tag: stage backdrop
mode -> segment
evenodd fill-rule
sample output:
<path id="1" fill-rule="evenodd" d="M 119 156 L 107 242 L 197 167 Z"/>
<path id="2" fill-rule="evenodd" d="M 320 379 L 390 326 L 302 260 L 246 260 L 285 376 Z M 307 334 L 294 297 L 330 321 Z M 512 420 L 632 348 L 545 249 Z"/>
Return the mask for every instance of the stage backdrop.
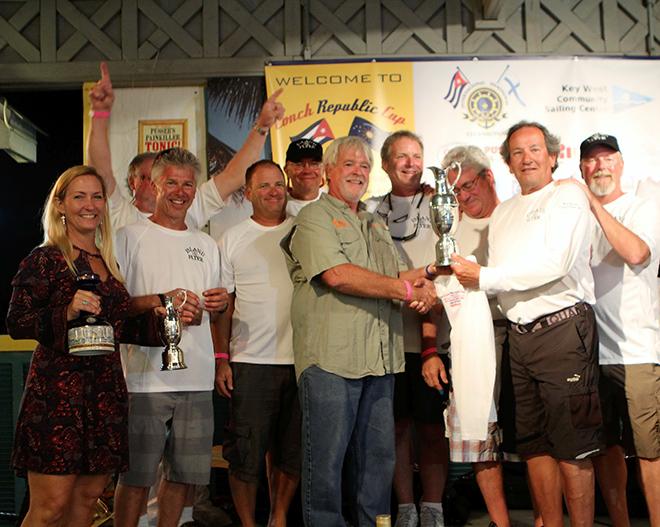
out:
<path id="1" fill-rule="evenodd" d="M 371 62 L 268 66 L 265 70 L 268 95 L 281 86 L 285 90 L 280 98 L 286 107 L 286 116 L 272 136 L 273 158 L 283 165 L 286 148 L 291 138 L 310 137 L 324 144 L 336 137 L 353 134 L 368 139 L 374 151 L 375 166 L 370 187 L 370 194 L 380 195 L 389 189 L 389 182 L 380 168 L 379 150 L 385 136 L 395 130 L 410 129 L 421 135 L 425 145 L 425 164 L 438 166 L 447 149 L 460 144 L 473 144 L 485 149 L 492 163 L 500 196 L 505 199 L 517 192 L 518 186 L 499 156 L 499 147 L 509 126 L 523 119 L 541 122 L 561 138 L 563 145 L 555 178 L 579 177 L 579 143 L 595 131 L 617 135 L 625 161 L 624 186 L 629 190 L 640 180 L 650 178 L 660 180 L 660 143 L 657 130 L 660 117 L 660 61 L 647 59 L 590 59 L 480 60 L 474 59 L 407 62 Z M 424 178 L 430 181 L 430 173 L 426 171 Z"/>

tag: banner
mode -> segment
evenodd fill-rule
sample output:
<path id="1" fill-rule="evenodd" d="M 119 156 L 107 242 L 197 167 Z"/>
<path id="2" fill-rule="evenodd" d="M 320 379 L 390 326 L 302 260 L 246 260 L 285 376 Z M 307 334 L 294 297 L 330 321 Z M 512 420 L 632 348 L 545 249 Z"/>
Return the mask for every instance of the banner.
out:
<path id="1" fill-rule="evenodd" d="M 292 138 L 310 137 L 324 143 L 344 135 L 360 135 L 369 141 L 374 151 L 375 159 L 370 190 L 375 195 L 387 192 L 390 183 L 380 169 L 379 149 L 385 136 L 395 130 L 408 129 L 418 133 L 425 142 L 425 164 L 439 166 L 445 153 L 453 146 L 471 144 L 481 147 L 490 157 L 500 197 L 506 199 L 518 191 L 518 185 L 499 155 L 499 148 L 509 127 L 521 120 L 538 121 L 561 139 L 562 146 L 555 178 L 579 177 L 579 144 L 596 131 L 617 136 L 625 162 L 624 188 L 630 189 L 641 179 L 660 179 L 660 144 L 657 140 L 657 121 L 660 116 L 660 62 L 654 59 L 540 59 L 454 60 L 407 62 L 374 62 L 268 66 L 265 71 L 268 94 L 281 87 L 287 115 L 273 135 L 273 158 L 283 164 L 286 147 Z M 432 180 L 427 170 L 424 179 Z"/>
<path id="2" fill-rule="evenodd" d="M 266 66 L 266 82 L 269 95 L 279 88 L 285 89 L 279 99 L 286 109 L 286 114 L 271 137 L 273 159 L 283 166 L 287 147 L 292 140 L 306 137 L 325 145 L 334 138 L 348 135 L 361 137 L 371 144 L 374 154 L 374 170 L 377 175 L 380 169 L 380 148 L 385 138 L 393 131 L 403 129 L 415 129 L 413 64 L 396 62 L 384 63 L 369 62 L 313 65 Z M 379 195 L 386 192 L 389 184 L 383 173 L 370 179 L 369 194 Z"/>

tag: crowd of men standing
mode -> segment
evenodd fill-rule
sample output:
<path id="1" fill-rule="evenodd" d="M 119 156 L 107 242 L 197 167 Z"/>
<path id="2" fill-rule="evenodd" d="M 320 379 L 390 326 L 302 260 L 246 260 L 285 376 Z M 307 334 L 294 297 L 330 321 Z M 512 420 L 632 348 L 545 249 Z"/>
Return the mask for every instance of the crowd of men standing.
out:
<path id="1" fill-rule="evenodd" d="M 425 160 L 422 140 L 411 131 L 396 131 L 383 143 L 380 162 L 391 182 L 391 193 L 362 202 L 375 163 L 370 146 L 357 137 L 336 138 L 325 148 L 307 138 L 290 143 L 284 168 L 259 156 L 269 130 L 284 113 L 277 93 L 267 100 L 245 142 L 226 168 L 198 187 L 199 161 L 189 152 L 177 148 L 136 158 L 129 168 L 130 202 L 116 188 L 107 136 L 114 95 L 106 66 L 91 94 L 92 122 L 88 144 L 89 160 L 105 181 L 120 267 L 129 293 L 141 301 L 135 312 L 162 305 L 165 294 L 174 298 L 186 323 L 181 342 L 188 369 L 176 372 L 160 372 L 161 347 L 128 345 L 122 355 L 129 396 L 129 471 L 120 476 L 115 503 L 116 525 L 135 526 L 162 464 L 158 525 L 176 526 L 191 487 L 209 484 L 213 430 L 212 389 L 230 399 L 231 413 L 224 450 L 234 504 L 243 526 L 253 526 L 259 474 L 267 474 L 271 505 L 269 526 L 285 525 L 289 507 L 300 484 L 303 518 L 306 526 L 374 525 L 376 515 L 389 513 L 392 488 L 397 499 L 397 527 L 444 526 L 442 502 L 449 459 L 471 463 L 493 524 L 510 527 L 502 476 L 503 433 L 527 466 L 537 525 L 562 526 L 564 499 L 573 526 L 593 525 L 595 481 L 599 484 L 615 526 L 628 526 L 625 455 L 636 455 L 651 525 L 660 526 L 660 310 L 657 281 L 660 235 L 657 201 L 622 192 L 623 159 L 616 137 L 600 133 L 586 138 L 580 146 L 580 168 L 584 182 L 552 180 L 559 153 L 559 139 L 538 122 L 519 122 L 509 129 L 500 153 L 520 187 L 520 193 L 500 204 L 488 157 L 477 147 L 466 145 L 448 151 L 442 165 L 458 162 L 463 169 L 448 171 L 462 213 L 455 236 L 460 250 L 449 267 L 436 267 L 429 203 L 432 191 L 420 182 Z M 493 408 L 485 436 L 478 440 L 462 437 L 447 355 L 452 317 L 441 291 L 481 290 L 486 293 L 494 331 L 495 384 L 483 400 Z M 243 220 L 224 231 L 218 243 L 198 229 L 230 202 L 231 194 L 244 187 Z M 510 368 L 513 400 L 500 403 L 504 367 Z M 413 490 L 413 465 L 418 460 L 423 497 L 416 505 Z M 513 430 L 502 430 L 505 415 Z"/>

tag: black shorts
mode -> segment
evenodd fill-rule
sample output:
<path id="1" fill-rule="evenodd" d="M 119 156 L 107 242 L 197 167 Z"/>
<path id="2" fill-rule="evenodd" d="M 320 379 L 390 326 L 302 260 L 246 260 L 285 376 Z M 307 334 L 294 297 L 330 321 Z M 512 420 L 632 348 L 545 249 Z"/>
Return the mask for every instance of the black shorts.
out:
<path id="1" fill-rule="evenodd" d="M 416 353 L 405 353 L 405 372 L 395 374 L 394 400 L 393 404 L 395 421 L 407 418 L 411 418 L 417 422 L 428 424 L 440 424 L 444 422 L 443 411 L 447 403 L 449 391 L 447 386 L 442 395 L 433 388 L 429 387 L 424 380 L 421 373 L 422 366 L 421 355 Z M 449 372 L 446 355 L 441 355 L 445 368 Z"/>
<path id="2" fill-rule="evenodd" d="M 275 466 L 288 474 L 299 475 L 302 461 L 301 440 L 301 414 L 294 368 L 292 365 L 267 365 L 240 363 L 232 363 L 233 383 L 234 387 L 230 404 L 230 420 L 223 449 L 223 457 L 228 461 L 230 473 L 243 481 L 250 482 L 257 482 L 264 466 L 266 452 L 270 452 Z"/>
<path id="3" fill-rule="evenodd" d="M 543 317 L 525 326 L 509 323 L 510 362 L 515 402 L 516 451 L 524 456 L 546 453 L 558 459 L 581 459 L 597 454 L 604 448 L 600 402 L 598 392 L 598 340 L 593 309 L 586 303 L 577 305 Z"/>

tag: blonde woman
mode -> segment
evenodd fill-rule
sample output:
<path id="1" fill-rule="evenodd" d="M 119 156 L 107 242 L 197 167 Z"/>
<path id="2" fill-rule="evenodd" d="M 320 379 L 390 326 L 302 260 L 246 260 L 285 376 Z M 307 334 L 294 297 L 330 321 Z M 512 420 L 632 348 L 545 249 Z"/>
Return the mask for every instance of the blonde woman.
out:
<path id="1" fill-rule="evenodd" d="M 7 326 L 11 337 L 36 339 L 38 344 L 32 358 L 16 430 L 12 460 L 13 469 L 20 475 L 27 475 L 30 489 L 30 506 L 22 526 L 48 526 L 89 527 L 94 505 L 108 483 L 111 475 L 128 468 L 127 415 L 127 394 L 118 352 L 97 356 L 74 356 L 67 352 L 67 323 L 77 318 L 82 311 L 102 316 L 114 326 L 116 347 L 120 340 L 155 340 L 136 335 L 140 329 L 153 336 L 154 318 L 149 312 L 142 320 L 126 319 L 130 301 L 114 257 L 104 182 L 92 167 L 76 166 L 65 171 L 55 183 L 46 202 L 43 217 L 44 242 L 23 260 L 12 282 L 13 290 L 7 317 Z M 75 277 L 82 273 L 96 273 L 102 281 L 95 292 L 76 289 Z"/>

